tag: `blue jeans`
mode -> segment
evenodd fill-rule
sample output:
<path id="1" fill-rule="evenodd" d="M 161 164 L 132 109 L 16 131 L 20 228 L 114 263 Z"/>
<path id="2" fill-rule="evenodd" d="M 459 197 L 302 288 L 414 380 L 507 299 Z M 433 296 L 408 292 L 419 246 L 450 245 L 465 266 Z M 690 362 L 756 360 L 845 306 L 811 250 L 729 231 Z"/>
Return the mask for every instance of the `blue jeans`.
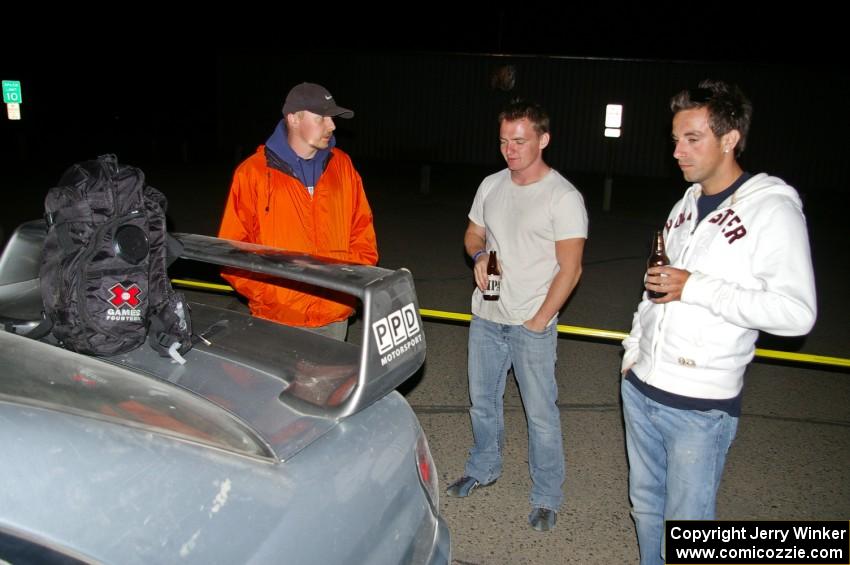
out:
<path id="1" fill-rule="evenodd" d="M 558 511 L 563 498 L 562 487 L 565 476 L 565 470 L 559 409 L 556 403 L 558 390 L 554 374 L 557 339 L 557 324 L 553 323 L 541 333 L 533 332 L 520 325 L 508 325 L 491 322 L 474 316 L 470 326 L 468 359 L 469 389 L 472 406 L 470 410 L 474 439 L 465 468 L 465 475 L 473 477 L 485 485 L 494 481 L 501 475 L 504 438 L 503 399 L 507 371 L 513 365 L 527 419 L 529 439 L 529 467 L 533 485 L 530 497 L 532 506 Z"/>
<path id="2" fill-rule="evenodd" d="M 738 419 L 720 410 L 703 411 L 675 409 L 658 403 L 646 397 L 627 381 L 623 380 L 621 385 L 629 467 L 629 493 L 639 544 L 641 565 L 663 564 L 664 520 L 713 520 L 715 516 L 715 503 L 727 453 L 736 432 Z"/>

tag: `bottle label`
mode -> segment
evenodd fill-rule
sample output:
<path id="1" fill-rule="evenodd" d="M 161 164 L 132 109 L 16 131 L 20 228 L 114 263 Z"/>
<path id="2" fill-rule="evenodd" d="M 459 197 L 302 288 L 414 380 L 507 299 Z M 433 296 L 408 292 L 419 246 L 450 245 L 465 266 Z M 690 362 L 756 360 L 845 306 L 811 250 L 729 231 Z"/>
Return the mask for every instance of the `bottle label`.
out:
<path id="1" fill-rule="evenodd" d="M 501 276 L 497 275 L 489 274 L 487 288 L 483 291 L 484 296 L 488 296 L 495 297 L 499 296 L 500 290 Z"/>

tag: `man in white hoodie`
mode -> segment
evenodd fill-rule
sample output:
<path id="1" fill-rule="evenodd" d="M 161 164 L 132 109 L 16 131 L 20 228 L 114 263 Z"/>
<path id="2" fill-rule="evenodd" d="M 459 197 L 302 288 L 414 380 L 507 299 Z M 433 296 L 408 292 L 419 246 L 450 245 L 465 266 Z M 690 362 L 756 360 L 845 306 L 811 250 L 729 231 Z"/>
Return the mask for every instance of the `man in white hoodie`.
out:
<path id="1" fill-rule="evenodd" d="M 816 318 L 815 290 L 806 223 L 798 193 L 779 178 L 744 172 L 737 160 L 744 149 L 752 112 L 751 104 L 736 86 L 706 79 L 697 88 L 682 91 L 672 98 L 674 153 L 685 179 L 693 184 L 673 208 L 663 229 L 670 266 L 648 268 L 644 288 L 667 295 L 651 300 L 645 292 L 624 345 L 622 395 L 630 473 L 629 488 L 642 565 L 663 563 L 664 520 L 712 520 L 715 515 L 715 500 L 727 452 L 734 437 L 740 413 L 744 369 L 753 358 L 758 330 L 785 336 L 807 334 Z"/>

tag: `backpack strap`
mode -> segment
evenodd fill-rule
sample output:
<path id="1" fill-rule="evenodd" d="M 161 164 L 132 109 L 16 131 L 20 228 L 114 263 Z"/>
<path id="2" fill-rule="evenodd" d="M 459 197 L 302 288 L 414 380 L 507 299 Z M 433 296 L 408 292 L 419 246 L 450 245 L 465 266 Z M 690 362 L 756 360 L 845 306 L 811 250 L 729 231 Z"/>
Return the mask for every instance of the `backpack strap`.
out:
<path id="1" fill-rule="evenodd" d="M 42 313 L 42 319 L 37 322 L 33 320 L 25 320 L 4 316 L 0 316 L 0 323 L 5 331 L 37 340 L 40 340 L 49 334 L 53 326 L 53 321 Z"/>
<path id="2" fill-rule="evenodd" d="M 188 305 L 182 293 L 178 292 L 171 292 L 163 304 L 157 309 L 149 311 L 148 344 L 163 357 L 171 357 L 180 362 L 173 353 L 184 354 L 193 346 L 191 319 Z"/>

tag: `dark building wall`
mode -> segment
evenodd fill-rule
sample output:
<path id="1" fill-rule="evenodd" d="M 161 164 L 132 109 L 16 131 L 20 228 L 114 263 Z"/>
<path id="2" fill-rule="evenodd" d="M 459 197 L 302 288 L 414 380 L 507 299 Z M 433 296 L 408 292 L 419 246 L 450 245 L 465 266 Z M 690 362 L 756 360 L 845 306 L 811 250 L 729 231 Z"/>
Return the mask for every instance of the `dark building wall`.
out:
<path id="1" fill-rule="evenodd" d="M 245 155 L 263 142 L 280 116 L 283 98 L 290 87 L 303 80 L 320 82 L 329 88 L 339 102 L 356 110 L 354 120 L 337 120 L 339 144 L 357 158 L 397 160 L 426 163 L 500 164 L 495 117 L 501 105 L 513 96 L 524 95 L 542 102 L 552 116 L 552 140 L 546 160 L 561 170 L 600 173 L 606 169 L 608 143 L 613 145 L 614 174 L 665 177 L 679 174 L 671 157 L 669 97 L 707 76 L 737 82 L 753 101 L 755 109 L 749 143 L 742 160 L 746 169 L 777 174 L 804 191 L 827 189 L 845 191 L 845 156 L 850 148 L 846 134 L 850 122 L 839 101 L 850 83 L 848 73 L 829 68 L 807 68 L 800 66 L 559 58 L 553 57 L 450 54 L 311 53 L 264 54 L 218 57 L 218 144 L 235 157 Z M 611 142 L 602 137 L 605 106 L 608 102 L 624 104 L 623 138 Z M 506 65 L 515 69 L 515 87 L 508 92 L 492 87 L 493 74 Z"/>
<path id="2" fill-rule="evenodd" d="M 768 171 L 784 178 L 803 192 L 830 190 L 846 191 L 846 157 L 850 152 L 850 121 L 843 100 L 850 87 L 848 70 L 822 65 L 777 65 L 614 60 L 468 54 L 417 54 L 252 51 L 176 54 L 162 52 L 86 59 L 72 53 L 28 61 L 17 59 L 2 62 L 4 79 L 22 79 L 24 100 L 21 123 L 0 118 L 0 164 L 5 179 L 17 174 L 18 182 L 43 173 L 41 184 L 53 182 L 67 165 L 106 152 L 116 152 L 122 160 L 144 167 L 166 164 L 190 168 L 214 162 L 224 168 L 231 167 L 265 140 L 279 119 L 284 96 L 290 87 L 304 79 L 325 84 L 341 103 L 356 110 L 355 120 L 338 120 L 338 144 L 359 160 L 473 164 L 500 167 L 495 117 L 500 107 L 512 96 L 525 95 L 543 102 L 552 116 L 552 143 L 545 156 L 552 165 L 566 172 L 603 173 L 612 146 L 614 174 L 681 179 L 671 156 L 669 99 L 672 94 L 709 76 L 738 82 L 755 105 L 753 126 L 742 164 L 751 171 Z M 607 142 L 602 135 L 605 104 L 624 104 L 623 138 Z M 515 86 L 509 92 L 492 87 L 493 75 L 506 66 L 515 69 Z"/>

